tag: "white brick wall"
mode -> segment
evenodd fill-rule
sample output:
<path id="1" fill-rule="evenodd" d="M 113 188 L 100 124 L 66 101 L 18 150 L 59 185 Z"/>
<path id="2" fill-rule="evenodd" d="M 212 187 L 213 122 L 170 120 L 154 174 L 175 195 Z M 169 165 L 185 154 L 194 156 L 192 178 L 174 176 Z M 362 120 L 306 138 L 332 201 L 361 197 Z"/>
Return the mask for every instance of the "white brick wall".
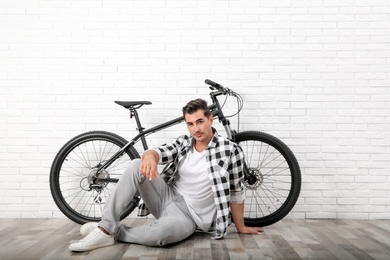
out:
<path id="1" fill-rule="evenodd" d="M 303 218 L 325 218 L 390 219 L 390 20 L 390 0 L 278 0 L 238 0 L 198 1 L 162 0 L 145 1 L 131 0 L 102 0 L 98 1 L 62 0 L 0 0 L 0 217 L 63 217 L 50 198 L 48 179 L 51 163 L 58 149 L 72 136 L 88 130 L 99 129 L 113 131 L 127 138 L 135 133 L 134 123 L 129 124 L 127 112 L 112 102 L 116 99 L 151 100 L 154 106 L 143 108 L 141 112 L 148 127 L 181 114 L 179 108 L 193 97 L 208 98 L 208 90 L 202 81 L 206 78 L 213 79 L 239 92 L 246 99 L 240 128 L 265 131 L 279 137 L 292 148 L 300 162 L 303 176 L 302 195 L 290 217 Z M 151 137 L 152 144 L 156 145 L 185 131 L 184 127 Z"/>

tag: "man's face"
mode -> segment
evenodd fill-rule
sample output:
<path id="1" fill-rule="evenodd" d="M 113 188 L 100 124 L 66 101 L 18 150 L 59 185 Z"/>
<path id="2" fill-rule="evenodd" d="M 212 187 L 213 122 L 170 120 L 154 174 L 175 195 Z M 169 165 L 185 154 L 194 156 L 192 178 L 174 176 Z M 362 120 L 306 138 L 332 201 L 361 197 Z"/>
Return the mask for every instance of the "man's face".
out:
<path id="1" fill-rule="evenodd" d="M 201 110 L 198 110 L 192 114 L 185 114 L 185 119 L 187 126 L 187 128 L 192 137 L 198 142 L 208 144 L 213 136 L 214 135 L 212 129 L 213 118 L 212 114 L 208 119 L 204 114 L 204 111 L 200 109 Z"/>

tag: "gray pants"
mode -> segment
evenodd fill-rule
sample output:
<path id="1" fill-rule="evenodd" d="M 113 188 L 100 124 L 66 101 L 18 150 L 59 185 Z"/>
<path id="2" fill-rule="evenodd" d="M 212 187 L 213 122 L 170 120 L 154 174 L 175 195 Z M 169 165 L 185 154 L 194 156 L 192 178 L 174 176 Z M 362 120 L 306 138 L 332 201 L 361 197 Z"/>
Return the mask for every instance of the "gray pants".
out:
<path id="1" fill-rule="evenodd" d="M 175 191 L 171 185 L 167 185 L 163 178 L 154 179 L 150 181 L 140 174 L 139 166 L 141 162 L 140 158 L 132 161 L 120 179 L 115 190 L 110 196 L 104 208 L 102 219 L 99 223 L 99 225 L 113 235 L 117 241 L 153 246 L 160 246 L 181 241 L 188 237 L 195 232 L 196 226 L 182 196 Z M 156 220 L 153 224 L 147 226 L 131 227 L 120 223 L 120 216 L 134 196 L 138 189 L 144 202 Z"/>

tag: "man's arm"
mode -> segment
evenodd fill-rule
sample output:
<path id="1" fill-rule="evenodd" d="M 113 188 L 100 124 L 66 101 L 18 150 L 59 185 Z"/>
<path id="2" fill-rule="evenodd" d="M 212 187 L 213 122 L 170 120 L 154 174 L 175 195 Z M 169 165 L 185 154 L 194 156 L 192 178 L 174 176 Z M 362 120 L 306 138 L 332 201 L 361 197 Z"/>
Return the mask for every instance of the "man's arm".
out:
<path id="1" fill-rule="evenodd" d="M 230 203 L 230 206 L 234 223 L 236 227 L 238 233 L 247 234 L 259 234 L 264 231 L 263 230 L 262 228 L 256 227 L 246 227 L 244 223 L 244 219 L 243 215 L 244 211 L 244 203 L 237 204 L 235 203 Z"/>
<path id="2" fill-rule="evenodd" d="M 143 153 L 142 157 L 142 161 L 140 167 L 140 173 L 146 177 L 147 179 L 152 180 L 153 178 L 157 179 L 159 175 L 157 165 L 159 161 L 159 154 L 154 150 L 148 150 Z"/>
<path id="3" fill-rule="evenodd" d="M 257 227 L 246 227 L 244 223 L 244 198 L 245 200 L 243 183 L 242 182 L 244 177 L 242 172 L 244 171 L 243 166 L 245 164 L 244 159 L 244 154 L 239 146 L 234 151 L 234 156 L 232 156 L 232 165 L 230 173 L 230 196 L 230 207 L 233 219 L 238 233 L 249 234 L 258 234 L 264 230 Z"/>

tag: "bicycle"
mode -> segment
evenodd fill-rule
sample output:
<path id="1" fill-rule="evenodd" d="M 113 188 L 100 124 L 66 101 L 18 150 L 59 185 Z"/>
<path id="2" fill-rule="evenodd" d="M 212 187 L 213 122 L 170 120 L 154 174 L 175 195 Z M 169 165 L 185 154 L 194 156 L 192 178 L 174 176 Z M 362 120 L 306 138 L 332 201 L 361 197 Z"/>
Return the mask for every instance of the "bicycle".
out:
<path id="1" fill-rule="evenodd" d="M 183 116 L 147 129 L 143 127 L 137 110 L 146 105 L 151 105 L 151 101 L 115 101 L 115 103 L 129 110 L 131 118 L 135 118 L 138 134 L 130 142 L 114 133 L 103 131 L 94 131 L 83 133 L 71 139 L 59 150 L 52 164 L 50 172 L 50 188 L 54 201 L 63 214 L 76 223 L 96 222 L 100 220 L 104 204 L 118 181 L 129 161 L 141 157 L 134 145 L 141 140 L 144 151 L 148 149 L 146 136 L 170 127 L 184 121 Z M 289 147 L 277 138 L 269 134 L 258 131 L 248 131 L 238 132 L 230 128 L 230 121 L 224 114 L 218 96 L 232 96 L 236 98 L 238 103 L 238 112 L 232 116 L 239 114 L 243 105 L 243 100 L 241 96 L 232 90 L 210 80 L 204 80 L 211 90 L 210 95 L 212 103 L 209 107 L 213 114 L 224 127 L 228 138 L 240 145 L 245 155 L 244 180 L 245 194 L 244 221 L 247 226 L 266 226 L 274 224 L 284 218 L 293 208 L 299 196 L 301 185 L 301 176 L 299 164 Z M 124 219 L 137 207 L 141 199 L 138 192 L 119 219 Z"/>

